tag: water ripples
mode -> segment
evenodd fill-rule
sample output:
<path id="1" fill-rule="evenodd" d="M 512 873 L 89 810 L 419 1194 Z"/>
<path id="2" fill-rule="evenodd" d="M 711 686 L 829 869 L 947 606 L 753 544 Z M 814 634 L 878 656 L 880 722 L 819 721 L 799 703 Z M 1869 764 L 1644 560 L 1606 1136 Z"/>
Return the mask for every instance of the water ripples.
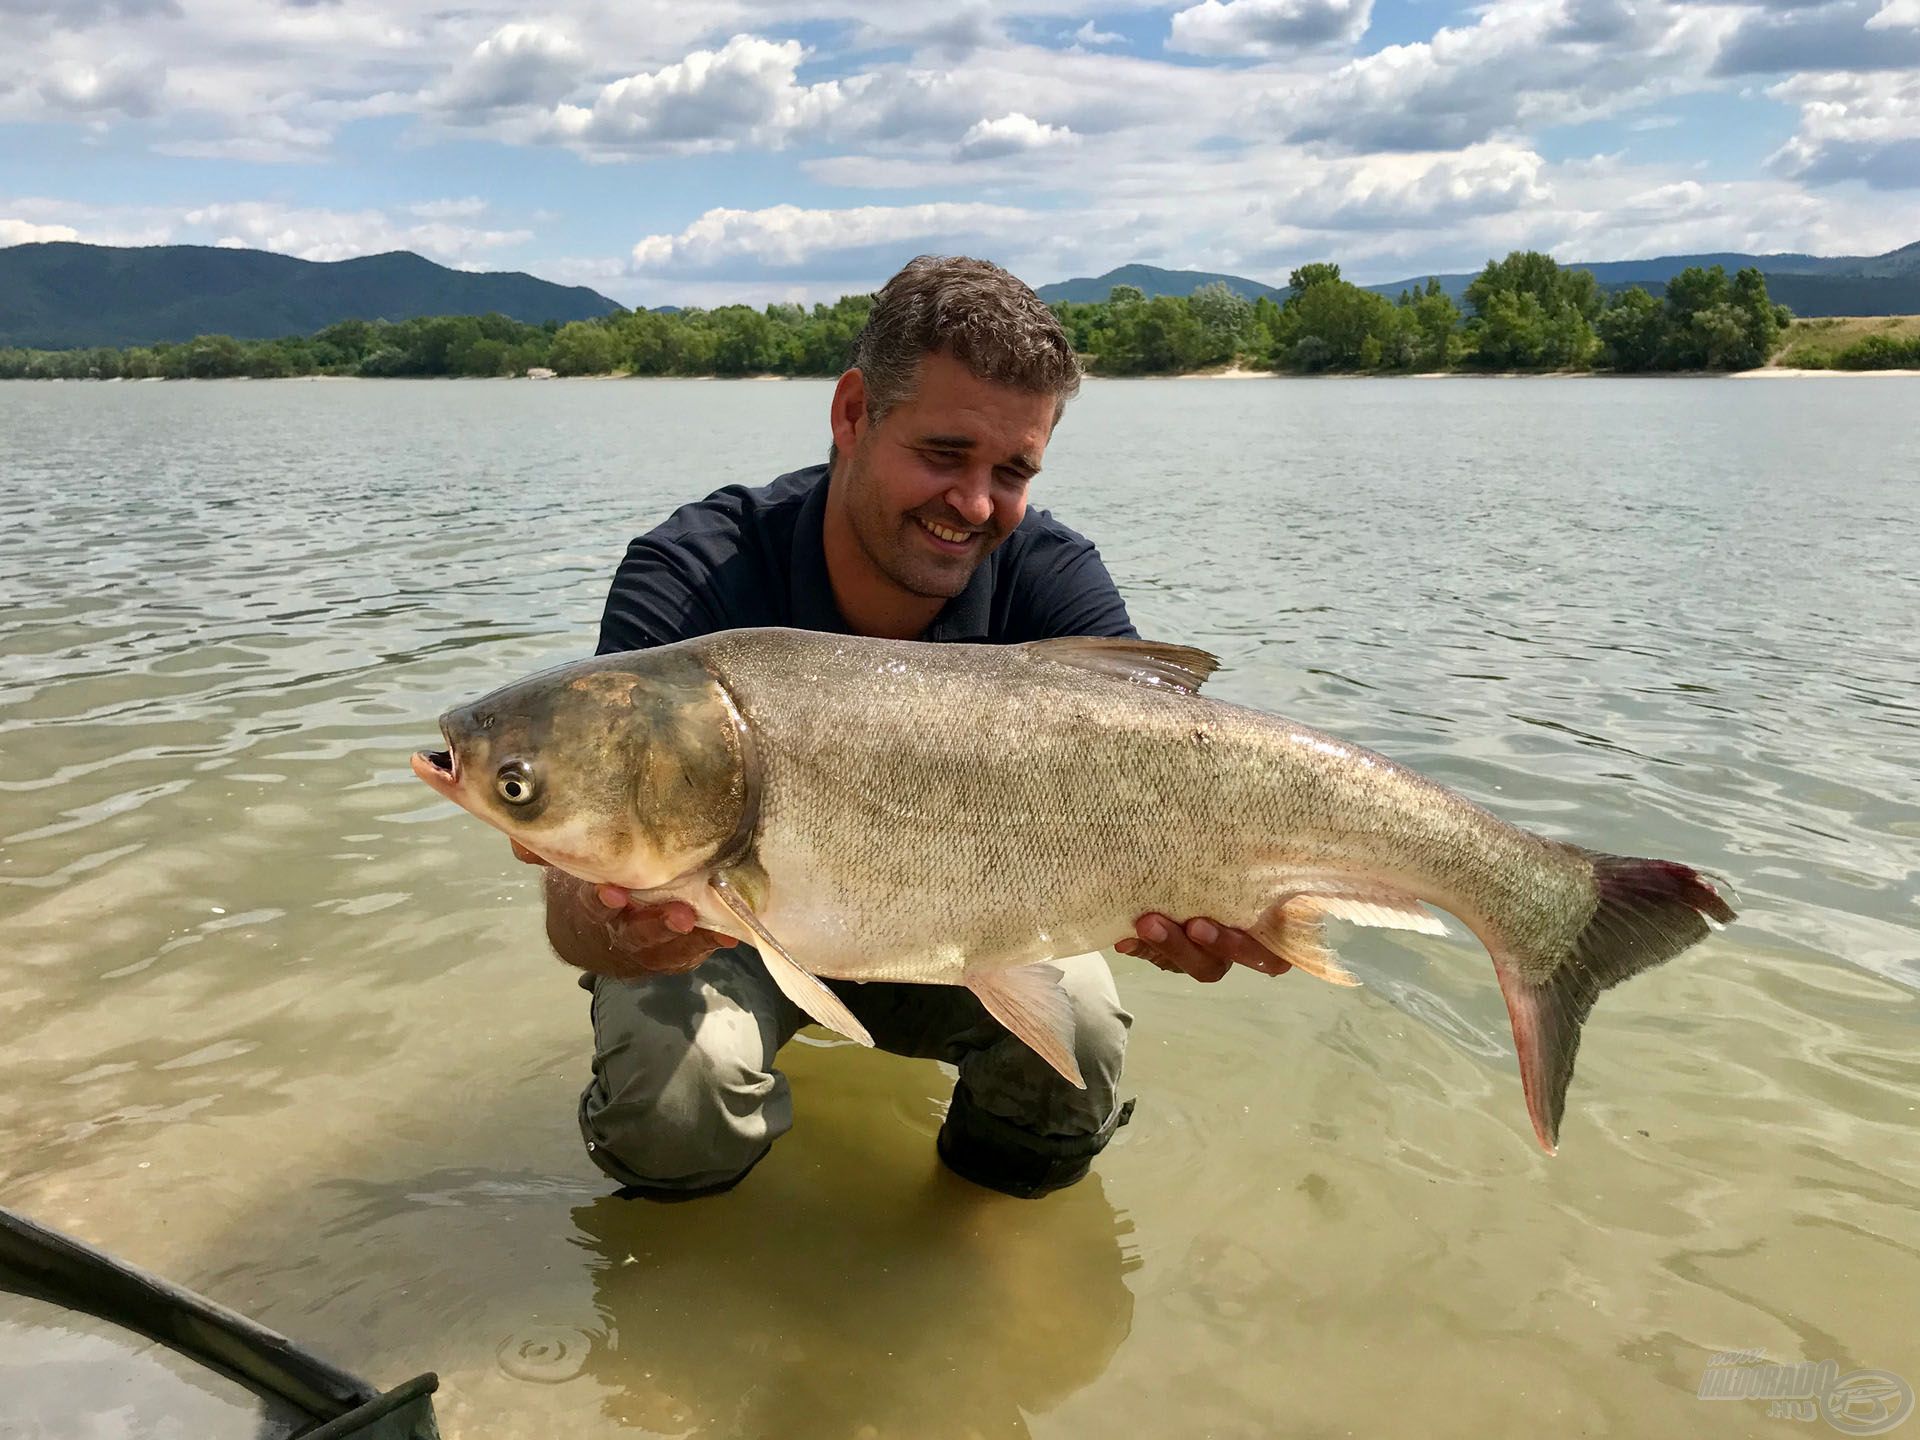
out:
<path id="1" fill-rule="evenodd" d="M 1920 1285 L 1920 1233 L 1912 1219 L 1920 1014 L 1919 432 L 1897 419 L 1906 381 L 1775 385 L 1453 383 L 1089 384 L 1056 442 L 1036 497 L 1098 538 L 1143 632 L 1210 647 L 1228 662 L 1214 689 L 1385 751 L 1549 836 L 1689 860 L 1734 879 L 1743 919 L 1686 960 L 1606 997 L 1588 1030 L 1560 1161 L 1531 1152 L 1500 998 L 1477 946 L 1368 932 L 1342 937 L 1364 992 L 1239 977 L 1210 990 L 1124 964 L 1140 1112 L 1101 1165 L 1106 1198 L 1033 1211 L 996 1249 L 991 1207 L 959 1227 L 997 1275 L 995 1313 L 970 1313 L 941 1198 L 910 1225 L 944 1088 L 934 1068 L 804 1046 L 793 1058 L 799 1123 L 751 1182 L 800 1252 L 757 1247 L 711 1313 L 681 1304 L 683 1337 L 662 1334 L 645 1291 L 615 1283 L 654 1223 L 578 1205 L 604 1188 L 569 1134 L 587 1039 L 584 997 L 542 960 L 532 876 L 411 780 L 404 761 L 448 702 L 590 649 L 608 576 L 627 540 L 686 497 L 805 463 L 827 390 L 808 384 L 0 386 L 0 791 L 0 1014 L 6 1015 L 0 1197 L 70 1221 L 352 1357 L 408 1356 L 448 1374 L 450 1402 L 542 1434 L 540 1393 L 575 1407 L 563 1428 L 649 1415 L 726 1434 L 733 1384 L 697 1358 L 723 1331 L 788 1338 L 752 1349 L 793 1391 L 737 1401 L 802 1433 L 854 1433 L 861 1404 L 803 1378 L 820 1355 L 882 1354 L 913 1328 L 891 1266 L 937 1278 L 952 1373 L 995 1326 L 1072 1334 L 1076 1295 L 1048 1289 L 1044 1256 L 1068 1249 L 1100 1295 L 1098 1360 L 1068 1366 L 1033 1345 L 1016 1408 L 1070 1432 L 1206 1425 L 1223 1434 L 1404 1423 L 1378 1366 L 1401 1372 L 1471 1432 L 1569 1421 L 1662 1434 L 1753 1417 L 1690 1401 L 1706 1348 L 1750 1344 L 1920 1374 L 1895 1297 Z M 840 1212 L 860 1215 L 871 1309 L 819 1305 Z M 899 1377 L 963 1430 L 996 1422 L 959 1384 Z M 656 1376 L 613 1338 L 685 1340 L 687 1374 Z M 581 1212 L 595 1255 L 586 1271 L 565 1240 Z M 1233 1378 L 1166 1359 L 1233 1355 Z M 159 1184 L 199 1203 L 170 1227 Z"/>

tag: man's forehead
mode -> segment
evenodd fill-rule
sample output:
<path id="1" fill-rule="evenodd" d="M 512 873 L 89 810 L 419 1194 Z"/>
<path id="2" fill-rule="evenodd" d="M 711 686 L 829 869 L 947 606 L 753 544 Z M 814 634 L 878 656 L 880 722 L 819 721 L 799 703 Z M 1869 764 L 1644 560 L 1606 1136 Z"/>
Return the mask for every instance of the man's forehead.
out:
<path id="1" fill-rule="evenodd" d="M 914 443 L 961 449 L 982 445 L 1007 445 L 1036 452 L 1043 449 L 1054 425 L 1057 403 L 1054 397 L 980 378 L 958 362 L 941 354 L 924 358 L 915 390 L 897 412 Z"/>

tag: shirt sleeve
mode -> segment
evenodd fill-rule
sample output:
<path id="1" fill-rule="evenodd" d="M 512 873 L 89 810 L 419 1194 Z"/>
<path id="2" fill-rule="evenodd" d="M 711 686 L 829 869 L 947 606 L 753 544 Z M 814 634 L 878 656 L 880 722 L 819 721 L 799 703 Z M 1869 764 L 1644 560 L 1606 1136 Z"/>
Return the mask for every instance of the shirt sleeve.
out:
<path id="1" fill-rule="evenodd" d="M 656 532 L 633 540 L 613 579 L 601 621 L 597 654 L 604 654 L 657 647 L 727 628 L 717 612 L 709 579 L 681 546 L 663 541 Z"/>
<path id="2" fill-rule="evenodd" d="M 1092 541 L 1070 531 L 1061 531 L 1039 543 L 1022 568 L 1023 588 L 1027 593 L 1016 602 L 1015 611 L 1023 617 L 1021 639 L 1034 640 L 1073 636 L 1139 638 L 1121 596 Z"/>

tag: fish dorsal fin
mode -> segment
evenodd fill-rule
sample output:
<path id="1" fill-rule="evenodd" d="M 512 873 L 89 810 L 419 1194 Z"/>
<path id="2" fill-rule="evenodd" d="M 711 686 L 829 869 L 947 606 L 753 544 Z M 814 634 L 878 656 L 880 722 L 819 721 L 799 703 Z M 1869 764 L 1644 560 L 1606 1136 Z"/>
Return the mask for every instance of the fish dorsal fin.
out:
<path id="1" fill-rule="evenodd" d="M 1194 693 L 1215 673 L 1221 662 L 1211 653 L 1194 647 L 1119 637 L 1065 637 L 1025 643 L 1021 648 L 1037 659 L 1069 665 L 1137 684 L 1166 687 L 1185 693 Z"/>
<path id="2" fill-rule="evenodd" d="M 760 920 L 745 897 L 721 873 L 712 875 L 709 885 L 717 899 L 747 929 L 769 973 L 785 996 L 814 1021 L 863 1045 L 873 1046 L 872 1036 L 828 987 L 800 966 Z"/>
<path id="3" fill-rule="evenodd" d="M 968 970 L 963 980 L 992 1016 L 1037 1053 L 1075 1087 L 1087 1088 L 1075 1056 L 1074 1035 L 1075 1022 L 1071 1001 L 1060 985 L 1063 971 L 1051 964 L 1042 962 L 1005 969 Z"/>

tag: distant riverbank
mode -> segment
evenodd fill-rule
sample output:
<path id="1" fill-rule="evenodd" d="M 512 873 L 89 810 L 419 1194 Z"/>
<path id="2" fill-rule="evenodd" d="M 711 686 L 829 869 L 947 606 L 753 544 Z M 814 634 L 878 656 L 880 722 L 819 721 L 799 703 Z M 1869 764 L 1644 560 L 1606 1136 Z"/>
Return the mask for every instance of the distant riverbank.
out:
<path id="1" fill-rule="evenodd" d="M 1396 371 L 1291 373 L 1231 366 L 1184 372 L 1115 376 L 1089 373 L 1088 383 L 1125 382 L 1148 380 L 1207 381 L 1339 381 L 1415 380 L 1430 381 L 1518 380 L 1537 381 L 1630 379 L 1689 380 L 1756 380 L 1920 377 L 1920 367 L 1853 369 L 1770 366 L 1738 371 L 1496 370 Z M 451 382 L 514 380 L 529 383 L 598 383 L 632 381 L 665 381 L 693 384 L 722 383 L 775 383 L 799 380 L 825 381 L 834 377 L 769 374 L 719 375 L 641 375 L 618 371 L 548 377 L 435 375 L 382 377 L 378 379 Z M 21 379 L 31 383 L 136 384 L 215 381 L 275 384 L 362 383 L 377 377 L 345 374 L 315 374 L 290 376 L 137 377 L 36 377 L 0 376 L 0 383 Z"/>
<path id="2" fill-rule="evenodd" d="M 1345 281 L 1334 264 L 1305 265 L 1292 274 L 1285 298 L 1250 300 L 1217 284 L 1184 296 L 1147 296 L 1125 285 L 1097 303 L 1060 302 L 1050 308 L 1090 374 L 1103 376 L 1422 375 L 1662 374 L 1747 371 L 1773 363 L 1805 369 L 1875 370 L 1920 368 L 1920 316 L 1798 321 L 1769 299 L 1761 272 L 1690 269 L 1671 280 L 1662 297 L 1636 287 L 1605 293 L 1589 272 L 1563 269 L 1545 254 L 1518 252 L 1490 265 L 1466 290 L 1464 308 L 1433 281 L 1392 301 Z M 871 296 L 848 296 L 833 304 L 622 312 L 595 320 L 535 326 L 497 315 L 424 317 L 395 322 L 346 320 L 309 335 L 256 340 L 205 334 L 184 342 L 59 351 L 0 348 L 0 378 L 99 379 L 531 377 L 830 378 L 842 373 L 871 310 Z"/>

